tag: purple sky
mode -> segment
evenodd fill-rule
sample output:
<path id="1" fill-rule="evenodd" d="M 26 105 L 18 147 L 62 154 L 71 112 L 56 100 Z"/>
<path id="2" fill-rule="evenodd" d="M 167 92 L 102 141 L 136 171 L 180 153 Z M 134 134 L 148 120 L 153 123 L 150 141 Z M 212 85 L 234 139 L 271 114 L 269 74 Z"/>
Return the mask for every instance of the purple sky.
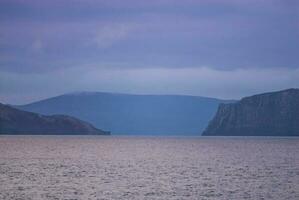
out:
<path id="1" fill-rule="evenodd" d="M 299 87 L 299 1 L 290 0 L 173 0 L 146 1 L 139 0 L 53 0 L 49 1 L 33 0 L 0 0 L 0 102 L 21 104 L 63 93 L 78 91 L 96 91 L 167 94 L 185 94 L 227 98 L 238 98 L 256 93 L 295 87 Z"/>

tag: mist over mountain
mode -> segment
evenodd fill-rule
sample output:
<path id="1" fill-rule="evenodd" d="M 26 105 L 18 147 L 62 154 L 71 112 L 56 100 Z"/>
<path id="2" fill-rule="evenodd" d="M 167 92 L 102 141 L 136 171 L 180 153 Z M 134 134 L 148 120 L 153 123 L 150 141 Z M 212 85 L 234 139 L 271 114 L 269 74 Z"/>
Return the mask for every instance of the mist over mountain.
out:
<path id="1" fill-rule="evenodd" d="M 107 132 L 97 129 L 90 124 L 70 116 L 62 115 L 55 115 L 47 116 L 25 111 L 20 110 L 0 103 L 0 134 L 15 134 L 19 135 L 24 134 L 36 135 L 34 134 L 43 135 L 69 135 L 67 134 L 76 135 L 109 135 L 109 132 Z"/>
<path id="2" fill-rule="evenodd" d="M 29 111 L 45 114 L 65 114 L 77 117 L 90 123 L 99 128 L 110 131 L 114 134 L 152 135 L 199 135 L 207 125 L 209 121 L 215 113 L 219 103 L 224 103 L 229 101 L 210 98 L 194 96 L 174 95 L 142 95 L 120 94 L 97 92 L 80 92 L 62 95 L 25 105 L 18 106 L 18 108 Z"/>
<path id="3" fill-rule="evenodd" d="M 299 89 L 290 89 L 281 91 L 260 94 L 244 98 L 237 102 L 228 104 L 221 104 L 218 109 L 217 113 L 203 134 L 207 136 L 299 136 Z"/>

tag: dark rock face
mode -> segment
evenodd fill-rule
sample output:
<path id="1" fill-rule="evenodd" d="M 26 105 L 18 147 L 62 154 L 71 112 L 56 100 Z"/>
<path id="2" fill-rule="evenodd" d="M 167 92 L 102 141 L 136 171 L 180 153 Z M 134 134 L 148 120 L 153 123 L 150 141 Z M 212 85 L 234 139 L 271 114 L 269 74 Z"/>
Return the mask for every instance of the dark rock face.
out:
<path id="1" fill-rule="evenodd" d="M 6 105 L 0 104 L 0 134 L 58 134 L 65 135 L 69 134 L 76 135 L 82 134 L 91 135 L 106 135 L 110 133 L 97 129 L 90 124 L 70 116 L 62 115 L 57 115 L 47 116 L 25 111 L 22 111 Z"/>
<path id="2" fill-rule="evenodd" d="M 244 98 L 235 103 L 227 104 L 220 104 L 216 115 L 202 134 L 206 136 L 280 136 L 299 136 L 299 89 L 290 89 L 282 91 L 262 94 Z"/>

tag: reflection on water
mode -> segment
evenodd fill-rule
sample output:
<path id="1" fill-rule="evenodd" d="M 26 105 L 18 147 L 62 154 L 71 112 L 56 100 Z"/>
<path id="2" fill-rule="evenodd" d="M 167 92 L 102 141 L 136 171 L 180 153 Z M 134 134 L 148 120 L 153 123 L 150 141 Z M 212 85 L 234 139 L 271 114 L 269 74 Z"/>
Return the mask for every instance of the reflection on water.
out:
<path id="1" fill-rule="evenodd" d="M 15 136 L 0 136 L 0 199 L 111 199 L 231 199 L 299 199 L 299 138 L 294 138 L 174 138 L 150 137 L 69 137 Z"/>

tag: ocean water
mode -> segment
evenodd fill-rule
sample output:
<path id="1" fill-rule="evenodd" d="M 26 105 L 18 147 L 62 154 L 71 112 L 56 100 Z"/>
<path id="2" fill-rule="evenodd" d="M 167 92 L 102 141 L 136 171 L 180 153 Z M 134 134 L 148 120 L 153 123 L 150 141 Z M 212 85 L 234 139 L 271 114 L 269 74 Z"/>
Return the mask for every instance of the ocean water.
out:
<path id="1" fill-rule="evenodd" d="M 278 200 L 299 199 L 299 138 L 232 138 L 180 137 L 119 137 L 87 136 L 0 136 L 0 200 L 13 199 L 80 199 L 84 200 L 93 199 L 127 199 L 131 200 L 138 199 L 178 199 L 225 199 L 229 200 L 236 199 L 274 199 Z"/>

